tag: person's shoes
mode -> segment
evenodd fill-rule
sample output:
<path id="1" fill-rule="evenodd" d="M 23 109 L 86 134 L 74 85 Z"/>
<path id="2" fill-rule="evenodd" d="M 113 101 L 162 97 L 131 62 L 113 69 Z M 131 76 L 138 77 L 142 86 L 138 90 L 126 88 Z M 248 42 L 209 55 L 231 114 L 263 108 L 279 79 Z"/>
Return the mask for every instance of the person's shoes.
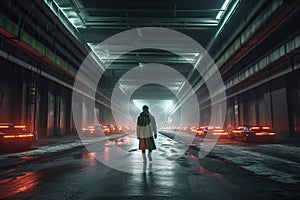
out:
<path id="1" fill-rule="evenodd" d="M 149 161 L 152 161 L 152 157 L 151 153 L 148 153 L 148 157 Z"/>

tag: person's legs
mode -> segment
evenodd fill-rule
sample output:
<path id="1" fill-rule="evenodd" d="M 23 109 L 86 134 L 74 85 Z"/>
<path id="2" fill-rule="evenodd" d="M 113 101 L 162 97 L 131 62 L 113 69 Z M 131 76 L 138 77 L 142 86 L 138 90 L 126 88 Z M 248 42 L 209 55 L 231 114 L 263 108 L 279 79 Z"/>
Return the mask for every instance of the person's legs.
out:
<path id="1" fill-rule="evenodd" d="M 145 163 L 146 161 L 145 149 L 142 150 L 142 156 Z"/>
<path id="2" fill-rule="evenodd" d="M 151 162 L 152 160 L 152 154 L 151 156 L 152 150 L 149 149 L 148 152 L 148 157 Z"/>

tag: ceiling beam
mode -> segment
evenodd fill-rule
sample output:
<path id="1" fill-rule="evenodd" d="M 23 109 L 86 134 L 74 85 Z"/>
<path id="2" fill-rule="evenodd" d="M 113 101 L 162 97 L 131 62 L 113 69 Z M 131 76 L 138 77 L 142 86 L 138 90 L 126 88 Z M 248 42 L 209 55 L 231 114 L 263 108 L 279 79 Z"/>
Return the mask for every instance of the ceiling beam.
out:
<path id="1" fill-rule="evenodd" d="M 183 74 L 187 74 L 188 73 L 192 70 L 192 66 L 188 64 L 180 64 L 175 62 L 173 63 L 167 63 L 169 64 L 164 63 L 160 63 L 160 64 L 164 64 L 175 69 L 177 71 Z M 113 63 L 109 65 L 108 69 L 113 70 L 127 70 L 125 71 L 132 69 L 134 67 L 136 67 L 140 65 L 137 63 Z"/>
<path id="2" fill-rule="evenodd" d="M 166 12 L 181 13 L 216 13 L 216 14 L 220 11 L 225 11 L 220 8 L 219 9 L 215 8 L 217 9 L 114 9 L 98 8 L 84 7 L 80 7 L 60 6 L 61 9 L 67 12 L 70 11 L 79 11 L 92 12 L 107 13 L 105 12 L 114 13 L 162 13 Z"/>
<path id="3" fill-rule="evenodd" d="M 86 24 L 88 25 L 92 23 L 114 22 L 119 23 L 125 22 L 128 23 L 153 23 L 153 22 L 161 24 L 162 23 L 195 23 L 199 24 L 200 27 L 202 25 L 207 26 L 217 26 L 219 21 L 219 20 L 212 18 L 208 18 L 188 17 L 183 17 L 179 18 L 175 17 L 147 17 L 125 17 L 127 16 L 121 17 L 103 17 L 105 16 L 89 17 L 89 16 L 85 18 Z"/>

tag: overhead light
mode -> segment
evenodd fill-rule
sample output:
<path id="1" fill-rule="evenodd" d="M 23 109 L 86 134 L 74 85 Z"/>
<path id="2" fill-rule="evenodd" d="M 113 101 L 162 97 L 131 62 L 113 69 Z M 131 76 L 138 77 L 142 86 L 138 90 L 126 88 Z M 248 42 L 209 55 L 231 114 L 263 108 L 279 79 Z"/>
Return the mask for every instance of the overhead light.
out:
<path id="1" fill-rule="evenodd" d="M 148 100 L 144 99 L 146 100 L 140 99 L 133 99 L 132 101 L 135 107 L 139 109 L 140 111 L 144 105 L 148 105 L 150 109 L 155 105 L 160 105 L 163 109 L 160 111 L 169 112 L 174 105 L 174 104 L 173 100 L 169 99 L 170 100 Z"/>
<path id="2" fill-rule="evenodd" d="M 218 13 L 216 17 L 217 20 L 220 20 L 222 16 L 226 10 L 230 2 L 230 0 L 225 0 L 222 6 L 220 11 Z"/>
<path id="3" fill-rule="evenodd" d="M 161 103 L 163 107 L 166 112 L 170 110 L 173 106 L 174 105 L 173 100 L 161 100 Z"/>
<path id="4" fill-rule="evenodd" d="M 122 84 L 120 82 L 119 84 L 119 88 L 125 95 L 126 93 L 124 89 Z"/>
<path id="5" fill-rule="evenodd" d="M 191 63 L 194 63 L 195 62 L 195 58 L 185 58 L 185 60 Z"/>
<path id="6" fill-rule="evenodd" d="M 132 100 L 132 101 L 136 108 L 138 108 L 140 111 L 142 108 L 146 103 L 144 100 L 137 100 L 136 99 Z"/>
<path id="7" fill-rule="evenodd" d="M 199 56 L 201 57 L 199 57 L 194 65 L 194 68 L 198 68 L 197 67 L 200 62 L 202 58 L 202 55 Z"/>
<path id="8" fill-rule="evenodd" d="M 83 27 L 83 23 L 82 22 L 79 18 L 75 17 L 71 17 L 67 19 L 71 22 L 69 23 L 73 23 L 71 24 L 75 27 Z"/>
<path id="9" fill-rule="evenodd" d="M 227 15 L 226 16 L 226 17 L 223 21 L 220 27 L 214 37 L 216 38 L 223 29 L 224 26 L 229 20 L 234 13 L 240 1 L 241 0 L 236 0 L 234 4 L 231 8 Z"/>
<path id="10" fill-rule="evenodd" d="M 183 81 L 180 86 L 177 92 L 178 95 L 180 91 L 181 91 L 185 84 L 185 81 Z"/>

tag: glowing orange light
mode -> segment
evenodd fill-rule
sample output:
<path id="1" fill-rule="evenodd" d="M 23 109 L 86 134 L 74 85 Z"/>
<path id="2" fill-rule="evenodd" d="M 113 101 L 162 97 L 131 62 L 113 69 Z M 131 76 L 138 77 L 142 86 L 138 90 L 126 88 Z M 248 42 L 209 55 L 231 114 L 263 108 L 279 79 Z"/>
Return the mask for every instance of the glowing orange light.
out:
<path id="1" fill-rule="evenodd" d="M 83 131 L 90 131 L 88 132 L 93 133 L 95 130 L 94 126 L 87 126 L 87 128 L 82 128 Z"/>
<path id="2" fill-rule="evenodd" d="M 9 128 L 9 126 L 0 126 L 0 128 L 4 129 L 5 128 Z"/>
<path id="3" fill-rule="evenodd" d="M 256 136 L 271 135 L 275 135 L 275 133 L 270 133 L 258 132 L 260 133 L 255 133 Z"/>
<path id="4" fill-rule="evenodd" d="M 228 135 L 228 133 L 226 132 L 213 132 L 213 135 Z"/>
<path id="5" fill-rule="evenodd" d="M 271 129 L 269 128 L 271 127 L 265 126 L 263 127 L 262 128 L 262 129 L 267 130 Z"/>
<path id="6" fill-rule="evenodd" d="M 255 135 L 259 136 L 264 135 L 266 134 L 264 133 L 255 133 Z"/>
<path id="7" fill-rule="evenodd" d="M 260 129 L 260 127 L 251 127 L 252 130 L 256 130 Z"/>
<path id="8" fill-rule="evenodd" d="M 24 125 L 15 125 L 14 128 L 18 128 L 25 129 L 27 127 Z"/>
<path id="9" fill-rule="evenodd" d="M 238 130 L 234 130 L 231 132 L 236 133 L 240 133 L 242 132 Z"/>
<path id="10" fill-rule="evenodd" d="M 13 138 L 20 138 L 33 137 L 33 134 L 23 134 L 21 135 L 6 135 L 2 137 L 6 139 Z"/>

